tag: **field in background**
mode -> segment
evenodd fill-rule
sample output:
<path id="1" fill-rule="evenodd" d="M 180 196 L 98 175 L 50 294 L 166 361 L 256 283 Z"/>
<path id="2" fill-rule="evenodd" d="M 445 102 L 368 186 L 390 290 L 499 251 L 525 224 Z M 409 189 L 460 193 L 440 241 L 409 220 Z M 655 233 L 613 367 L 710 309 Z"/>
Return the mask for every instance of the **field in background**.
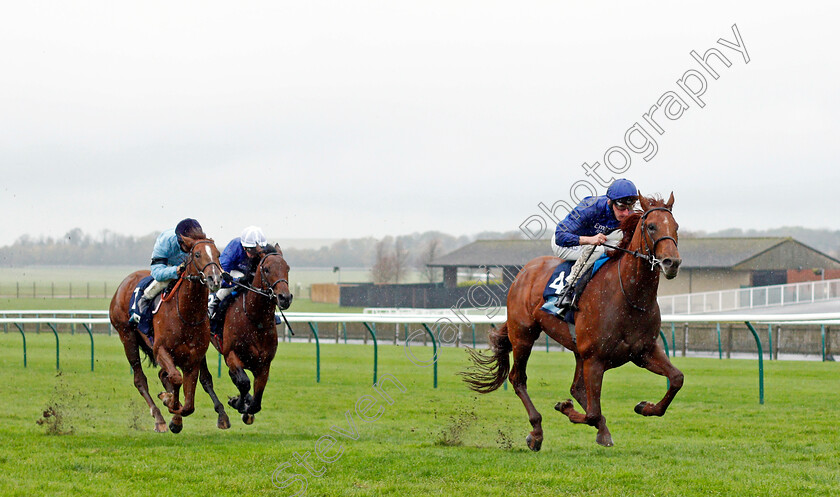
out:
<path id="1" fill-rule="evenodd" d="M 38 266 L 14 268 L 0 267 L 0 309 L 106 309 L 120 282 L 129 274 L 140 268 L 115 266 L 99 267 Z M 291 310 L 301 312 L 354 312 L 359 309 L 328 304 L 309 303 L 310 285 L 314 283 L 336 283 L 340 273 L 321 268 L 291 269 L 290 278 L 295 301 Z M 364 269 L 340 270 L 341 282 L 370 282 L 370 271 Z M 420 272 L 410 271 L 407 282 L 420 281 Z"/>
<path id="2" fill-rule="evenodd" d="M 406 390 L 388 389 L 394 404 L 379 403 L 368 414 L 383 408 L 381 417 L 364 423 L 353 412 L 360 398 L 380 398 L 371 387 L 373 349 L 362 345 L 321 345 L 321 383 L 315 383 L 315 345 L 281 343 L 261 411 L 254 425 L 246 426 L 228 409 L 234 426 L 226 432 L 215 429 L 215 414 L 207 396 L 199 389 L 196 413 L 186 419 L 183 434 L 154 434 L 148 409 L 135 389 L 117 337 L 96 336 L 96 372 L 89 372 L 89 337 L 61 335 L 62 373 L 56 374 L 53 335 L 27 333 L 29 368 L 23 369 L 19 333 L 0 333 L 0 405 L 4 405 L 4 421 L 0 425 L 0 495 L 148 495 L 164 484 L 186 495 L 293 495 L 299 487 L 275 488 L 271 476 L 280 467 L 278 482 L 301 469 L 294 456 L 309 453 L 309 462 L 320 477 L 307 476 L 308 491 L 300 495 L 403 496 L 425 495 L 484 496 L 536 495 L 641 496 L 668 495 L 693 496 L 722 495 L 776 496 L 835 495 L 840 485 L 840 448 L 837 444 L 840 421 L 840 369 L 836 363 L 766 361 L 766 405 L 758 405 L 755 360 L 673 359 L 686 375 L 685 386 L 664 418 L 642 418 L 632 411 L 639 400 L 658 400 L 664 392 L 665 379 L 630 365 L 606 374 L 602 402 L 617 446 L 607 449 L 594 444 L 595 429 L 570 423 L 551 406 L 567 396 L 573 370 L 572 354 L 535 350 L 529 363 L 529 391 L 544 417 L 545 441 L 541 453 L 530 453 L 523 444 L 530 427 L 521 403 L 510 388 L 479 397 L 466 389 L 455 374 L 467 365 L 464 350 L 443 348 L 439 362 L 440 388 L 432 389 L 432 370 L 412 365 L 401 346 L 379 346 L 379 377 L 390 373 Z M 317 441 L 326 434 L 339 440 L 330 455 L 341 454 L 329 465 L 315 459 Z M 235 392 L 226 373 L 214 382 L 222 399 Z M 60 424 L 35 424 L 49 406 L 62 416 Z M 330 428 L 358 432 L 357 440 L 343 438 Z M 155 371 L 147 370 L 153 393 L 160 390 Z M 416 346 L 412 351 L 423 361 L 432 350 Z M 216 352 L 207 354 L 215 376 Z"/>

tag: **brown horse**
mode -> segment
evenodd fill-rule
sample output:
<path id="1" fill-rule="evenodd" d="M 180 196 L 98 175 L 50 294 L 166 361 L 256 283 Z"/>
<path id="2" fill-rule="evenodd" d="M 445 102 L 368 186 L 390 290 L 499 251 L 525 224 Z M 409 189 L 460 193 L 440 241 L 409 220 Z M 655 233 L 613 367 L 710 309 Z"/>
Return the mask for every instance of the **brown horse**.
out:
<path id="1" fill-rule="evenodd" d="M 486 356 L 470 350 L 474 368 L 462 374 L 471 389 L 486 394 L 502 385 L 509 372 L 510 382 L 525 406 L 533 429 L 525 440 L 529 448 L 538 452 L 543 441 L 542 418 L 529 397 L 526 386 L 526 367 L 533 345 L 543 331 L 575 354 L 576 366 L 570 393 L 585 410 L 585 414 L 579 413 L 570 399 L 556 404 L 555 409 L 566 415 L 572 423 L 585 423 L 597 428 L 596 443 L 611 447 L 612 439 L 600 406 L 603 372 L 629 362 L 669 378 L 669 390 L 658 404 L 642 402 L 635 407 L 635 412 L 644 416 L 662 416 L 683 384 L 683 374 L 672 365 L 657 339 L 661 322 L 660 312 L 656 299 L 660 269 L 668 280 L 676 276 L 681 262 L 677 247 L 677 224 L 671 212 L 674 199 L 672 193 L 668 201 L 639 196 L 643 213 L 634 213 L 621 224 L 624 237 L 619 247 L 588 284 L 580 297 L 575 326 L 571 327 L 560 319 L 542 310 L 544 288 L 560 260 L 555 257 L 540 257 L 529 262 L 518 274 L 508 293 L 506 323 L 489 336 L 493 356 Z M 510 369 L 509 354 L 513 351 L 514 367 Z"/>
<path id="2" fill-rule="evenodd" d="M 222 272 L 219 262 L 219 252 L 212 239 L 200 238 L 191 238 L 184 236 L 183 241 L 185 246 L 189 247 L 187 262 L 174 290 L 169 294 L 170 298 L 161 303 L 158 312 L 153 316 L 154 344 L 129 321 L 129 304 L 131 295 L 139 281 L 150 274 L 149 270 L 136 271 L 125 278 L 118 288 L 110 304 L 110 321 L 119 334 L 128 360 L 134 372 L 134 384 L 149 406 L 155 421 L 155 431 L 166 432 L 166 424 L 158 408 L 149 394 L 147 380 L 142 368 L 139 351 L 143 350 L 154 366 L 160 365 L 159 377 L 166 391 L 159 396 L 173 415 L 169 427 L 174 434 L 182 430 L 182 417 L 194 412 L 194 395 L 200 371 L 205 369 L 206 373 L 201 375 L 202 386 L 210 393 L 219 416 L 219 428 L 225 428 L 231 426 L 222 406 L 212 391 L 212 377 L 207 369 L 205 355 L 209 345 L 210 333 L 207 317 L 207 301 L 210 290 L 215 291 L 221 286 Z M 182 384 L 184 388 L 184 404 L 180 405 L 179 394 Z"/>
<path id="3" fill-rule="evenodd" d="M 288 280 L 289 267 L 278 245 L 264 247 L 254 278 L 253 285 L 237 295 L 225 314 L 221 345 L 214 336 L 211 342 L 225 358 L 231 379 L 239 391 L 239 395 L 231 398 L 228 404 L 242 414 L 243 423 L 252 424 L 256 413 L 261 410 L 261 402 L 269 374 L 270 366 L 279 345 L 275 322 L 275 305 L 282 310 L 288 309 L 292 301 Z M 254 395 L 249 394 L 250 382 L 244 369 L 250 370 L 254 376 Z"/>

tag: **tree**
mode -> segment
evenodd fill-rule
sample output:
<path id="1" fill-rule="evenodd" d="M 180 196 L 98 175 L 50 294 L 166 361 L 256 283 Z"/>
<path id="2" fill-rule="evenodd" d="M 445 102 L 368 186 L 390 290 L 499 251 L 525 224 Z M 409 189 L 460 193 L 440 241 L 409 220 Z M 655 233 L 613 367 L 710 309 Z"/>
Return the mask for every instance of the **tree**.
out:
<path id="1" fill-rule="evenodd" d="M 395 280 L 398 284 L 404 278 L 408 267 L 410 253 L 404 246 L 402 239 L 402 237 L 398 237 L 395 242 L 394 247 L 394 274 Z"/>
<path id="2" fill-rule="evenodd" d="M 441 242 L 440 238 L 433 238 L 426 243 L 419 256 L 417 266 L 421 273 L 424 279 L 430 283 L 434 283 L 440 279 L 441 268 L 430 267 L 429 264 L 437 258 L 441 250 Z"/>
<path id="3" fill-rule="evenodd" d="M 387 283 L 396 280 L 396 259 L 389 247 L 391 244 L 391 237 L 386 237 L 376 243 L 375 250 L 375 254 L 374 263 L 371 269 L 372 279 L 374 283 Z"/>

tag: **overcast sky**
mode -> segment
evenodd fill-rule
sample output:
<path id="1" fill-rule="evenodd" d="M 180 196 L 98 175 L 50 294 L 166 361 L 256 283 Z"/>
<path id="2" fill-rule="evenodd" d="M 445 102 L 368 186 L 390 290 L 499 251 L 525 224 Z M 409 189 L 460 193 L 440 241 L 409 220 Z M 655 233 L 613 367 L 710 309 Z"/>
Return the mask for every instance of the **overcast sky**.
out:
<path id="1" fill-rule="evenodd" d="M 582 179 L 597 184 L 580 165 L 599 161 L 602 178 L 628 177 L 645 193 L 676 194 L 675 216 L 683 229 L 711 231 L 731 227 L 760 229 L 788 225 L 840 229 L 837 213 L 840 71 L 836 56 L 838 3 L 701 2 L 678 8 L 671 2 L 424 2 L 19 2 L 7 5 L 0 21 L 0 168 L 1 246 L 24 234 L 60 236 L 76 226 L 94 235 L 103 230 L 140 235 L 174 226 L 182 217 L 196 217 L 210 236 L 227 241 L 248 224 L 262 225 L 269 238 L 331 238 L 394 235 L 435 229 L 454 234 L 516 230 L 530 216 L 540 214 L 537 203 L 573 202 L 569 187 Z M 662 108 L 652 114 L 664 133 L 659 135 L 643 117 L 666 92 L 675 92 L 688 106 L 678 118 L 667 119 Z M 637 122 L 656 141 L 657 151 L 648 161 L 625 144 L 625 133 Z M 706 77 L 701 108 L 677 83 L 691 69 Z M 713 79 L 690 54 L 715 47 L 731 62 L 730 68 L 712 56 Z M 604 166 L 605 151 L 619 145 L 632 162 L 624 167 L 620 150 L 609 155 L 622 174 L 614 174 Z M 746 55 L 717 41 L 737 42 L 732 26 L 737 25 Z M 685 84 L 699 89 L 699 79 L 689 77 Z M 644 136 L 637 132 L 631 142 L 640 147 Z"/>

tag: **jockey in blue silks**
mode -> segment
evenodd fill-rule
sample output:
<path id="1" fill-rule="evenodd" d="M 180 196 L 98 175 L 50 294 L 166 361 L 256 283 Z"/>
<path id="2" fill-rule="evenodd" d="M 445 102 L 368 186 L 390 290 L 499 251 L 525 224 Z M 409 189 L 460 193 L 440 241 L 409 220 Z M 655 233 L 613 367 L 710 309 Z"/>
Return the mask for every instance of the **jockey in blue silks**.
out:
<path id="1" fill-rule="evenodd" d="M 231 240 L 220 255 L 220 263 L 223 271 L 230 274 L 231 280 L 244 284 L 250 284 L 254 272 L 258 263 L 261 250 L 266 244 L 266 238 L 260 227 L 250 226 L 244 229 L 240 236 Z M 233 291 L 233 284 L 226 279 L 222 288 L 213 295 L 208 306 L 208 314 L 213 317 L 219 303 Z"/>
<path id="2" fill-rule="evenodd" d="M 165 288 L 172 280 L 177 279 L 184 270 L 189 248 L 184 243 L 183 237 L 196 238 L 207 238 L 201 226 L 195 219 L 187 218 L 178 223 L 176 227 L 162 232 L 157 238 L 152 253 L 150 270 L 154 280 L 145 290 L 138 302 L 137 306 L 141 314 L 146 308 L 149 302 Z M 131 314 L 131 320 L 136 323 L 140 321 L 140 314 Z"/>
<path id="3" fill-rule="evenodd" d="M 564 287 L 559 296 L 548 298 L 542 309 L 559 316 L 572 305 L 572 290 L 581 275 L 585 274 L 606 249 L 601 245 L 608 241 L 614 242 L 622 240 L 622 233 L 617 229 L 622 221 L 630 215 L 638 198 L 638 190 L 631 181 L 624 179 L 617 179 L 608 188 L 605 196 L 587 197 L 558 224 L 552 243 L 553 254 L 563 259 L 576 261 L 567 278 Z"/>

